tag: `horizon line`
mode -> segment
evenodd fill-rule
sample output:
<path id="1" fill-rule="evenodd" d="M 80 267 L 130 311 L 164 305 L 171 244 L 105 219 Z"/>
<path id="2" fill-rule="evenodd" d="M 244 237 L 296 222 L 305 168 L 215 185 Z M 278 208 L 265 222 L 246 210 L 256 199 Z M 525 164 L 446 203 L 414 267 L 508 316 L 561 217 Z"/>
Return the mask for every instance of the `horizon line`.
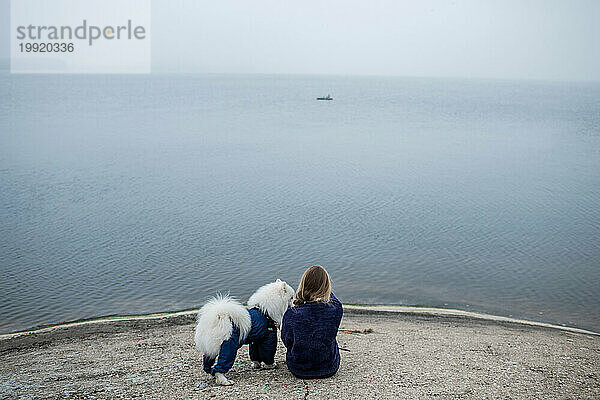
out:
<path id="1" fill-rule="evenodd" d="M 17 75 L 125 75 L 214 75 L 237 76 L 251 76 L 255 75 L 268 76 L 308 76 L 321 77 L 376 78 L 420 79 L 445 80 L 467 80 L 490 81 L 517 81 L 547 83 L 556 83 L 599 84 L 600 80 L 554 78 L 510 77 L 461 76 L 446 75 L 448 76 L 435 75 L 388 74 L 354 73 L 294 72 L 238 72 L 190 71 L 158 70 L 152 70 L 148 73 L 68 73 L 70 72 L 44 73 L 12 72 L 10 68 L 0 67 L 0 73 L 5 73 Z"/>

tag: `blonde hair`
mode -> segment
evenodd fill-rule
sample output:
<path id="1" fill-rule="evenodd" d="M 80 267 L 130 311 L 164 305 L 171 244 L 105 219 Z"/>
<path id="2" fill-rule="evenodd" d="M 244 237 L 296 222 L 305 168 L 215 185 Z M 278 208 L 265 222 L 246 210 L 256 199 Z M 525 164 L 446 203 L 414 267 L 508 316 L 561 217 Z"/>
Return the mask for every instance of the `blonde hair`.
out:
<path id="1" fill-rule="evenodd" d="M 331 292 L 331 283 L 329 275 L 323 267 L 318 265 L 313 265 L 304 272 L 299 285 L 294 302 L 295 305 L 300 305 L 305 303 L 322 301 L 325 302 L 329 301 Z"/>

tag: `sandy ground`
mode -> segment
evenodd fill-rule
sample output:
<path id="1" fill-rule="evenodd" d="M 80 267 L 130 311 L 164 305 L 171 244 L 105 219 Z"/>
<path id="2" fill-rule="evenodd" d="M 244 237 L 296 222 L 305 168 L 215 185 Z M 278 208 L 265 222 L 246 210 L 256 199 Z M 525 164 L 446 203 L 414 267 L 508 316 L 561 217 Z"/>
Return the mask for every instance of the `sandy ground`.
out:
<path id="1" fill-rule="evenodd" d="M 396 398 L 419 399 L 600 399 L 600 336 L 503 321 L 482 320 L 461 315 L 346 309 L 338 339 L 341 348 L 342 364 L 335 377 L 322 380 L 300 380 L 290 374 L 285 365 L 285 350 L 280 342 L 277 357 L 278 367 L 273 370 L 252 370 L 246 345 L 240 349 L 235 365 L 227 376 L 236 383 L 230 387 L 219 387 L 202 371 L 200 357 L 193 344 L 194 315 L 189 313 L 159 317 L 114 321 L 101 321 L 0 338 L 0 398 L 44 399 L 90 398 L 273 399 L 323 399 Z"/>

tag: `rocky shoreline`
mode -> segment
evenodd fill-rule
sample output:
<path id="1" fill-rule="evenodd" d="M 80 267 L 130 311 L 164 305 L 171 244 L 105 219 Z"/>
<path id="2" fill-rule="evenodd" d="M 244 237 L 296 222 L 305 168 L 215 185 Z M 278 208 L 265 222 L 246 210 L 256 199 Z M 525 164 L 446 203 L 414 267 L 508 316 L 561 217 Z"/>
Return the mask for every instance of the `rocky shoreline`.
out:
<path id="1" fill-rule="evenodd" d="M 228 375 L 236 384 L 230 387 L 217 387 L 202 370 L 200 357 L 193 344 L 194 311 L 84 321 L 0 337 L 0 398 L 38 399 L 59 398 L 165 398 L 282 399 L 429 398 L 443 399 L 518 398 L 600 398 L 600 336 L 591 332 L 453 310 L 421 309 L 402 307 L 370 307 L 346 306 L 338 341 L 341 349 L 342 365 L 335 377 L 322 380 L 301 380 L 292 376 L 285 366 L 285 350 L 280 342 L 276 358 L 279 365 L 276 369 L 255 371 L 251 368 L 246 346 L 240 350 L 234 367 Z"/>

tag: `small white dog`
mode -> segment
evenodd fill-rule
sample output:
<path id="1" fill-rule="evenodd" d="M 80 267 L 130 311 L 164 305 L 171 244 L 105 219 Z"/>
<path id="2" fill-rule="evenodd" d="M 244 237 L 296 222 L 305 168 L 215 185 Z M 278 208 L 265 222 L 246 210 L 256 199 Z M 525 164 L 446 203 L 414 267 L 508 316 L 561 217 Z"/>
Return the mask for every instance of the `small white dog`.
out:
<path id="1" fill-rule="evenodd" d="M 250 297 L 247 308 L 234 299 L 220 295 L 211 299 L 199 310 L 195 332 L 195 342 L 198 349 L 203 354 L 203 368 L 205 372 L 215 376 L 216 383 L 220 385 L 232 385 L 225 375 L 233 365 L 238 349 L 244 344 L 249 344 L 249 354 L 255 368 L 260 368 L 263 362 L 266 369 L 275 367 L 274 358 L 277 345 L 277 326 L 280 326 L 285 311 L 291 306 L 295 293 L 293 288 L 285 282 L 277 279 L 278 281 L 264 285 L 260 288 Z"/>

